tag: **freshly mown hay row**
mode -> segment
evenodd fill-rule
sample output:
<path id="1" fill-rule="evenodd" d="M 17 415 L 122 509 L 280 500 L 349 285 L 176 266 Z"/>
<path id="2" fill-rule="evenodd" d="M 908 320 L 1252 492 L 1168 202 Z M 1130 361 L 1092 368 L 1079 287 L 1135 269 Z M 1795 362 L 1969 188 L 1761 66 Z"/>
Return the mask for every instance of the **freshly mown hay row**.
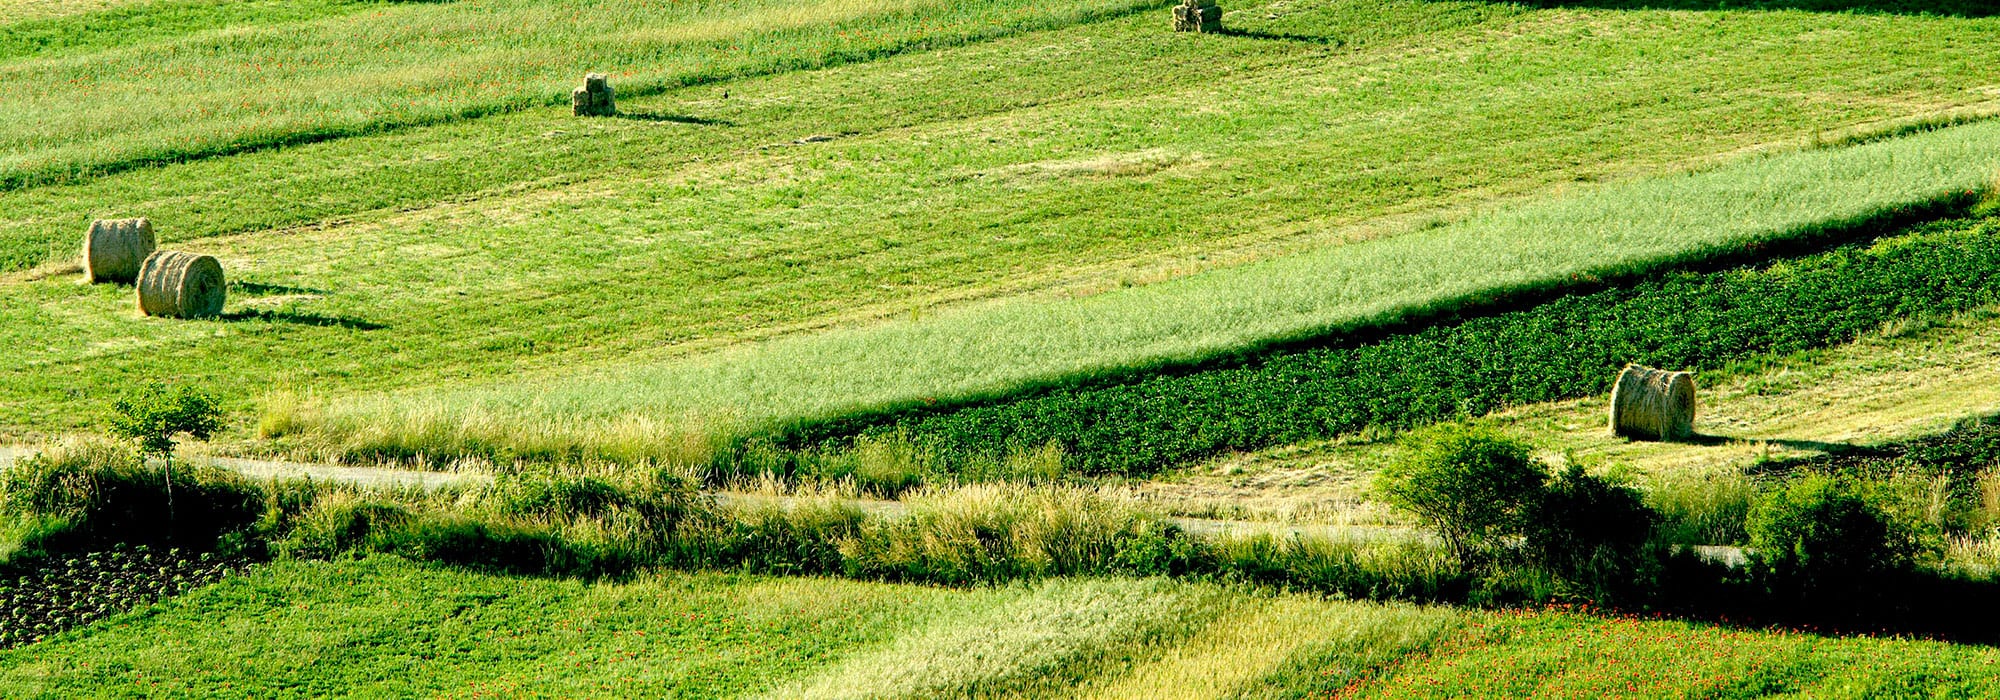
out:
<path id="1" fill-rule="evenodd" d="M 1629 364 L 1620 374 L 1613 389 L 1609 417 L 1610 428 L 1615 435 L 1647 440 L 1674 440 L 1692 437 L 1695 408 L 1695 387 L 1691 373 L 1666 371 Z"/>
<path id="2" fill-rule="evenodd" d="M 138 277 L 142 263 L 155 250 L 156 242 L 152 226 L 147 218 L 94 220 L 86 234 L 83 247 L 84 269 L 89 282 L 132 282 Z"/>
<path id="3" fill-rule="evenodd" d="M 613 89 L 608 85 L 608 76 L 598 73 L 587 74 L 584 86 L 576 88 L 572 91 L 572 107 L 574 116 L 607 116 L 614 115 L 616 111 Z"/>
<path id="4" fill-rule="evenodd" d="M 138 276 L 137 291 L 140 308 L 145 315 L 175 318 L 198 318 L 214 316 L 220 313 L 224 303 L 226 292 L 222 267 L 214 257 L 176 251 L 158 251 L 147 257 Z"/>
<path id="5" fill-rule="evenodd" d="M 1174 28 L 1175 32 L 1190 32 L 1211 33 L 1218 32 L 1222 29 L 1220 17 L 1222 13 L 1216 0 L 1184 0 L 1173 8 Z"/>

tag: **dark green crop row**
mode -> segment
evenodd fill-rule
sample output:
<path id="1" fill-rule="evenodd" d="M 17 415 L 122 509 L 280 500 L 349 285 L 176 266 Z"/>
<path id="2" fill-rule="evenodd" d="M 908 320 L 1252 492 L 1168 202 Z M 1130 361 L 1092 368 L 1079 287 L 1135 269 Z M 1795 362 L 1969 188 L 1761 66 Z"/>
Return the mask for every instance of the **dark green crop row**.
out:
<path id="1" fill-rule="evenodd" d="M 1619 368 L 1629 362 L 1674 369 L 1711 369 L 1758 356 L 1788 353 L 1850 341 L 1894 319 L 1960 310 L 2000 300 L 2000 220 L 1934 222 L 1872 245 L 1840 248 L 1789 261 L 1710 272 L 1669 272 L 1622 287 L 1562 297 L 1530 307 L 1363 342 L 1330 343 L 1224 366 L 1151 376 L 1126 383 L 1059 390 L 1016 400 L 935 413 L 890 415 L 818 446 L 832 448 L 856 435 L 912 441 L 935 465 L 990 463 L 999 455 L 1059 443 L 1069 472 L 1142 474 L 1228 452 L 1338 436 L 1373 427 L 1398 429 L 1491 412 L 1502 407 L 1593 395 L 1607 391 Z"/>

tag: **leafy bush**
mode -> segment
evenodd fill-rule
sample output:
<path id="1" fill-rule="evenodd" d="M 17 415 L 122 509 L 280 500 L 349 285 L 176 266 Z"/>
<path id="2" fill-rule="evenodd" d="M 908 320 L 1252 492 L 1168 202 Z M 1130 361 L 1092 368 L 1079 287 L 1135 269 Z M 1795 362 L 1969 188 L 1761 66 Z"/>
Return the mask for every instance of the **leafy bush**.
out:
<path id="1" fill-rule="evenodd" d="M 1524 548 L 1530 561 L 1557 579 L 1561 592 L 1568 596 L 1607 603 L 1640 598 L 1655 561 L 1647 547 L 1661 518 L 1647 506 L 1638 490 L 1587 472 L 1582 464 L 1572 460 L 1531 504 L 1523 521 Z"/>
<path id="2" fill-rule="evenodd" d="M 183 432 L 204 441 L 221 428 L 222 412 L 216 399 L 207 393 L 185 386 L 170 390 L 160 384 L 148 384 L 115 401 L 111 425 L 114 433 L 136 441 L 143 454 L 157 455 L 170 460 L 175 444 L 174 436 Z"/>
<path id="3" fill-rule="evenodd" d="M 1358 340 L 1337 338 L 1324 345 L 1184 370 L 1157 372 L 1113 384 L 1065 388 L 997 403 L 944 410 L 918 409 L 903 413 L 820 423 L 775 439 L 792 450 L 842 444 L 851 436 L 904 435 L 940 464 L 972 464 L 1025 445 L 1057 444 L 1074 472 L 1140 474 L 1234 450 L 1250 450 L 1378 428 L 1407 428 L 1513 405 L 1587 396 L 1607 391 L 1617 369 L 1628 362 L 1674 367 L 1717 368 L 1738 360 L 1848 342 L 1894 319 L 1973 308 L 2000 299 L 2000 240 L 1990 222 L 1971 229 L 1965 222 L 1944 222 L 1866 247 L 1848 247 L 1776 264 L 1706 273 L 1688 271 L 1659 275 L 1617 288 L 1557 298 L 1529 308 Z"/>
<path id="4" fill-rule="evenodd" d="M 1906 572 L 1933 550 L 1917 529 L 1882 508 L 1863 485 L 1852 480 L 1822 475 L 1807 475 L 1769 494 L 1750 514 L 1748 529 L 1757 569 L 1775 588 L 1813 595 L 1844 595 L 1859 592 L 1865 585 L 1888 575 Z"/>
<path id="5" fill-rule="evenodd" d="M 1813 473 L 1850 477 L 1869 481 L 1903 483 L 1914 487 L 1913 501 L 1921 501 L 1927 520 L 1952 533 L 1981 533 L 2000 524 L 2000 458 L 2000 418 L 1982 417 L 1966 420 L 1941 433 L 1797 460 L 1780 461 L 1758 465 L 1760 470 L 1775 473 Z"/>
<path id="6" fill-rule="evenodd" d="M 1390 464 L 1379 474 L 1377 489 L 1388 502 L 1410 512 L 1437 531 L 1466 570 L 1471 570 L 1504 546 L 1504 537 L 1519 533 L 1541 493 L 1547 476 L 1526 445 L 1481 432 L 1457 428 L 1448 428 L 1415 435 L 1409 439 L 1410 454 Z"/>

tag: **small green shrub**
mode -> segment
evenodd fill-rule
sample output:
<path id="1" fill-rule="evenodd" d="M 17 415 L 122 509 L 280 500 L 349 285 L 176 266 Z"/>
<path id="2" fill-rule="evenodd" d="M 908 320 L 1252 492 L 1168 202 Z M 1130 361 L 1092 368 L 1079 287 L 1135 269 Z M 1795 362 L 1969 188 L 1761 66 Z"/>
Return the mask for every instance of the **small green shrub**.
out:
<path id="1" fill-rule="evenodd" d="M 1766 496 L 1752 511 L 1747 524 L 1757 570 L 1775 588 L 1809 594 L 1843 595 L 1858 592 L 1867 584 L 1888 575 L 1906 572 L 1935 550 L 1913 525 L 1883 509 L 1865 485 L 1850 479 L 1809 474 Z"/>
<path id="2" fill-rule="evenodd" d="M 140 453 L 160 456 L 170 460 L 175 446 L 175 436 L 184 433 L 204 441 L 222 427 L 222 412 L 216 397 L 185 385 L 171 390 L 160 384 L 148 384 L 123 396 L 115 402 L 111 425 L 114 433 L 137 441 Z"/>
<path id="3" fill-rule="evenodd" d="M 1556 579 L 1558 592 L 1568 597 L 1585 599 L 1607 604 L 1640 598 L 1654 560 L 1647 548 L 1660 517 L 1646 505 L 1637 489 L 1588 473 L 1582 464 L 1573 461 L 1559 473 L 1531 505 L 1523 521 L 1524 549 L 1529 561 Z"/>
<path id="4" fill-rule="evenodd" d="M 1476 568 L 1504 546 L 1505 537 L 1521 532 L 1523 521 L 1541 494 L 1547 475 L 1533 457 L 1529 446 L 1486 433 L 1454 426 L 1414 434 L 1406 443 L 1410 453 L 1387 466 L 1378 477 L 1377 490 L 1389 503 L 1408 511 L 1435 530 L 1467 571 Z"/>

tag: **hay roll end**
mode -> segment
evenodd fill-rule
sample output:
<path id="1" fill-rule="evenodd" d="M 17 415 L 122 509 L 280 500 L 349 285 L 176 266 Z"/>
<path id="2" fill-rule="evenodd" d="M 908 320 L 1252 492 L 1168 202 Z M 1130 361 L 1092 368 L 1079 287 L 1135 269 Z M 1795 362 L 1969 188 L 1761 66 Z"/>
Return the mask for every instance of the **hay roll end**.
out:
<path id="1" fill-rule="evenodd" d="M 136 286 L 140 310 L 147 316 L 190 319 L 212 317 L 220 314 L 226 297 L 226 284 L 221 265 L 214 257 L 177 251 L 157 251 L 144 260 Z"/>

